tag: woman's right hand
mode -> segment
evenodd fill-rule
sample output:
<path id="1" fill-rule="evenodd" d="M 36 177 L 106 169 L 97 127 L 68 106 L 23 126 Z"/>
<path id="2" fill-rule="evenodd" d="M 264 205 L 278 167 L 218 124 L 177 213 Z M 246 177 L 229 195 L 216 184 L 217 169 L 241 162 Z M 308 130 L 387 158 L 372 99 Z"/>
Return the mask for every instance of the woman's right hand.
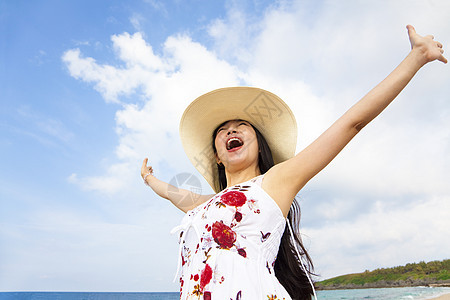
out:
<path id="1" fill-rule="evenodd" d="M 152 166 L 147 166 L 148 162 L 148 158 L 145 158 L 142 165 L 141 170 L 141 176 L 146 184 L 153 189 L 153 191 L 161 197 L 170 201 L 178 208 L 184 212 L 186 212 L 204 202 L 212 198 L 215 194 L 209 195 L 203 195 L 195 193 L 193 191 L 180 188 L 178 186 L 174 186 L 167 183 L 154 177 L 153 176 L 153 170 Z M 151 177 L 150 179 L 147 177 Z"/>
<path id="2" fill-rule="evenodd" d="M 148 160 L 148 158 L 145 158 L 142 165 L 141 170 L 141 177 L 144 179 L 146 175 L 151 174 L 153 174 L 153 170 L 152 166 L 147 166 Z"/>

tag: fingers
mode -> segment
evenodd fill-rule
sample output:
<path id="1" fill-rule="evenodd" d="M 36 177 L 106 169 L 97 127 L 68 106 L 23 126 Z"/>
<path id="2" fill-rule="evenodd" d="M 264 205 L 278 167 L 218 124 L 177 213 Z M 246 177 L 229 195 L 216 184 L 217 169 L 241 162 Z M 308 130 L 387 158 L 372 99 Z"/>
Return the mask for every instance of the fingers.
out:
<path id="1" fill-rule="evenodd" d="M 145 158 L 143 162 L 142 168 L 146 167 L 148 162 L 148 158 Z"/>
<path id="2" fill-rule="evenodd" d="M 442 43 L 441 43 L 437 41 L 435 42 L 437 47 L 438 47 L 441 54 L 439 58 L 438 56 L 438 60 L 444 63 L 447 63 L 448 62 L 446 58 L 443 55 L 444 52 Z"/>
<path id="3" fill-rule="evenodd" d="M 144 173 L 145 173 L 147 169 L 148 158 L 145 158 L 143 161 L 143 163 L 141 169 L 141 175 L 142 177 Z"/>
<path id="4" fill-rule="evenodd" d="M 411 37 L 412 35 L 416 34 L 415 28 L 411 25 L 408 25 L 406 26 L 408 31 L 408 35 Z"/>
<path id="5" fill-rule="evenodd" d="M 141 175 L 143 178 L 148 174 L 153 174 L 154 171 L 153 170 L 152 166 L 147 166 L 148 160 L 148 158 L 145 158 L 143 161 L 143 163 L 141 169 Z"/>
<path id="6" fill-rule="evenodd" d="M 442 55 L 437 59 L 440 61 L 446 64 L 448 62 L 446 58 Z"/>
<path id="7" fill-rule="evenodd" d="M 147 166 L 148 158 L 145 158 L 143 161 L 143 163 L 141 167 L 141 176 L 142 178 L 145 174 L 145 170 L 146 172 Z"/>
<path id="8" fill-rule="evenodd" d="M 408 34 L 410 38 L 414 35 L 416 35 L 417 34 L 415 28 L 411 25 L 407 25 Z M 435 37 L 432 35 L 428 35 L 423 38 L 427 38 L 433 40 L 434 40 Z"/>
<path id="9" fill-rule="evenodd" d="M 436 59 L 444 63 L 448 62 L 446 58 L 443 55 L 444 52 L 442 43 L 433 40 L 436 38 L 432 35 L 429 35 L 422 37 L 416 33 L 415 28 L 411 25 L 407 25 L 406 27 L 408 31 L 408 35 L 411 43 L 411 47 L 413 48 L 417 46 L 420 47 L 426 47 L 423 49 L 429 49 L 426 51 L 430 51 L 431 55 L 429 57 L 429 62 Z M 440 51 L 436 53 L 436 47 Z"/>
<path id="10" fill-rule="evenodd" d="M 408 31 L 408 35 L 411 46 L 411 48 L 413 48 L 416 42 L 417 34 L 414 27 L 411 25 L 407 25 L 406 27 Z"/>
<path id="11" fill-rule="evenodd" d="M 148 158 L 145 158 L 143 161 L 143 163 L 141 169 L 141 175 L 143 178 L 146 174 L 150 173 L 153 173 L 153 170 L 151 166 L 147 166 L 148 160 Z"/>

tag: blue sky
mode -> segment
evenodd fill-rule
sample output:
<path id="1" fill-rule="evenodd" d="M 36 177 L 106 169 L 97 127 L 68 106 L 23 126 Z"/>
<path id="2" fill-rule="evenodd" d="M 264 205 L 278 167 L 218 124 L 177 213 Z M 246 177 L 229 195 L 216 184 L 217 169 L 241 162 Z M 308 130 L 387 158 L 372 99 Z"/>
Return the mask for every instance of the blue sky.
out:
<path id="1" fill-rule="evenodd" d="M 411 22 L 422 35 L 432 34 L 448 48 L 450 40 L 449 5 L 447 1 L 326 1 L 126 1 L 0 1 L 0 154 L 0 291 L 52 290 L 71 291 L 177 291 L 179 286 L 171 281 L 176 268 L 177 242 L 168 232 L 181 221 L 182 213 L 142 184 L 139 173 L 142 158 L 147 157 L 161 179 L 169 181 L 180 173 L 191 173 L 201 179 L 184 154 L 178 135 L 178 123 L 184 108 L 196 97 L 215 88 L 238 85 L 259 86 L 280 95 L 293 110 L 299 124 L 298 151 L 310 143 L 347 109 L 382 79 L 408 54 L 409 46 L 405 26 Z M 300 193 L 304 239 L 321 278 L 414 262 L 449 258 L 450 210 L 450 105 L 448 101 L 450 73 L 448 66 L 435 62 L 423 68 L 387 111 L 365 129 L 340 155 Z M 202 178 L 203 193 L 212 192 Z"/>

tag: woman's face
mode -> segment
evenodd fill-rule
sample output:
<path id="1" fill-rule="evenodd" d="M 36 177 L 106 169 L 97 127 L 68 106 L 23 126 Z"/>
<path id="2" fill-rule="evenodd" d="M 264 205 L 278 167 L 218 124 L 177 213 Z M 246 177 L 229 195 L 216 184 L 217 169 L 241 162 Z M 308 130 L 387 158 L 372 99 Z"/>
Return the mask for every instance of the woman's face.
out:
<path id="1" fill-rule="evenodd" d="M 219 128 L 215 140 L 215 144 L 217 151 L 217 157 L 218 161 L 224 164 L 225 168 L 229 170 L 234 169 L 246 168 L 257 162 L 258 164 L 258 155 L 259 153 L 257 140 L 255 131 L 249 122 L 242 120 L 230 120 L 220 127 Z"/>

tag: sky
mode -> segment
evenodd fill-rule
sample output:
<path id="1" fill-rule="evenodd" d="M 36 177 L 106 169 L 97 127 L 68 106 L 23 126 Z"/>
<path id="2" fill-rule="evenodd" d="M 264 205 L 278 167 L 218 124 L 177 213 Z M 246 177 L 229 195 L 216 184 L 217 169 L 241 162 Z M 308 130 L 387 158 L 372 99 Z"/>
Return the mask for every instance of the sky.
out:
<path id="1" fill-rule="evenodd" d="M 260 87 L 277 94 L 290 106 L 298 122 L 297 152 L 301 151 L 397 66 L 410 50 L 406 24 L 413 24 L 420 35 L 433 34 L 448 50 L 450 45 L 450 2 L 443 0 L 413 1 L 407 0 L 371 1 L 263 1 L 149 0 L 113 1 L 0 0 L 0 291 L 120 291 L 127 292 L 178 291 L 178 284 L 171 282 L 177 267 L 177 239 L 168 232 L 181 221 L 183 213 L 143 184 L 140 174 L 141 161 L 147 156 L 159 179 L 174 183 L 179 174 L 191 174 L 201 182 L 203 194 L 213 192 L 184 154 L 177 131 L 182 112 L 193 99 L 216 88 L 239 85 Z M 340 275 L 415 262 L 447 259 L 450 252 L 450 104 L 450 68 L 439 61 L 424 66 L 390 106 L 352 141 L 329 166 L 308 183 L 299 195 L 302 211 L 301 230 L 303 240 L 314 262 L 318 280 Z"/>

